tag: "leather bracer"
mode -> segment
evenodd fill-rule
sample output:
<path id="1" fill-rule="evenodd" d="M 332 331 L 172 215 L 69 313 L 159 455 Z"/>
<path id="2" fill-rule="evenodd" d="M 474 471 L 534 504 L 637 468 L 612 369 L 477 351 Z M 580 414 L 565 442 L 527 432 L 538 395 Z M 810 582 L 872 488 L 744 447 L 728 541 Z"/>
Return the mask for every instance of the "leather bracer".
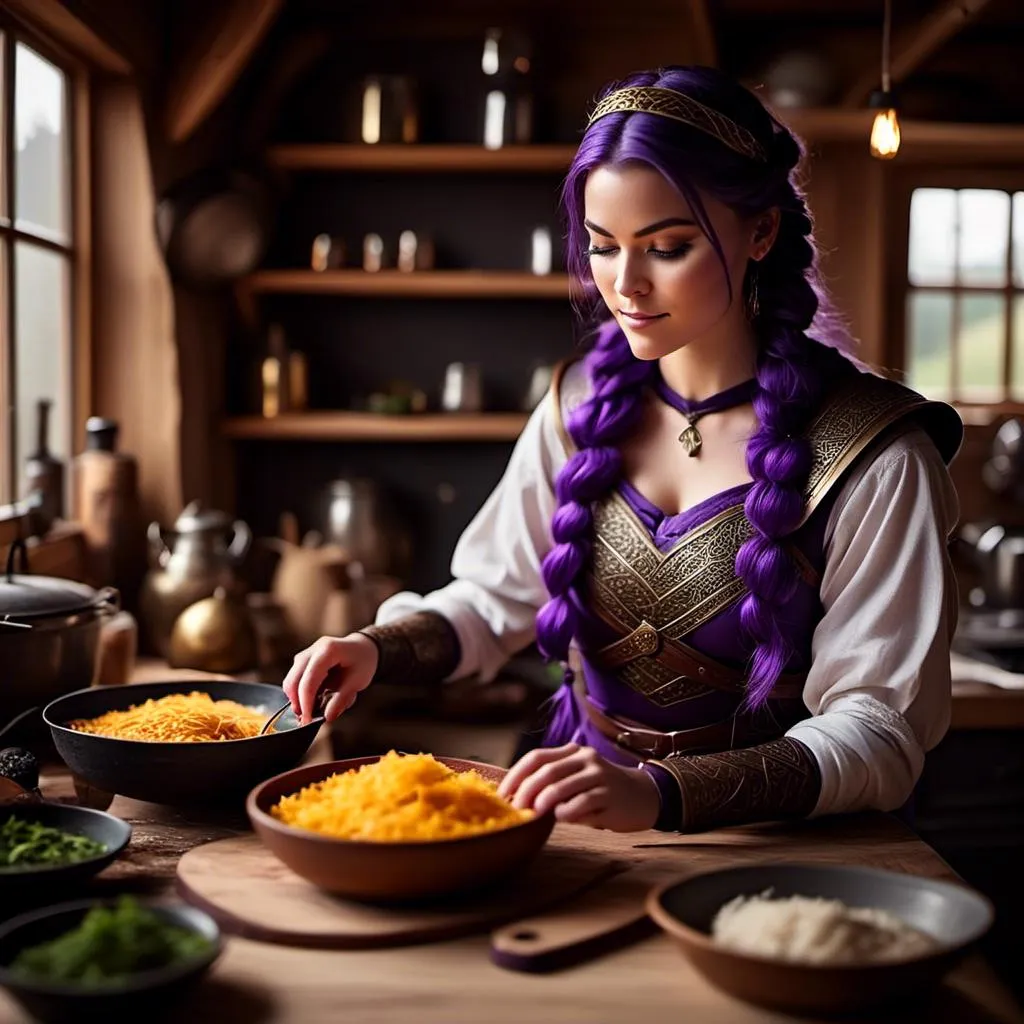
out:
<path id="1" fill-rule="evenodd" d="M 449 676 L 456 668 L 461 658 L 460 644 L 454 629 L 446 618 L 435 612 L 419 612 L 383 625 L 372 625 L 358 631 L 375 642 L 379 652 L 379 662 L 373 678 L 375 682 L 396 683 L 413 685 L 438 683 Z"/>
<path id="2" fill-rule="evenodd" d="M 725 826 L 806 817 L 812 812 L 820 795 L 821 779 L 817 763 L 808 749 L 798 741 L 786 737 L 747 748 L 703 755 L 674 757 L 647 762 L 669 772 L 678 787 L 681 809 L 675 830 L 683 832 L 703 831 Z M 659 828 L 672 827 L 659 818 Z"/>

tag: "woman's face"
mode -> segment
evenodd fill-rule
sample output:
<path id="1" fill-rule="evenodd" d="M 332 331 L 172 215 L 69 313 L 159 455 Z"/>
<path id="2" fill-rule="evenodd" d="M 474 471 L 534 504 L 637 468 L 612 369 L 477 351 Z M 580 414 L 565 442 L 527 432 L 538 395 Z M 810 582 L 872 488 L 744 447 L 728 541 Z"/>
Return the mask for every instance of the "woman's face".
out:
<path id="1" fill-rule="evenodd" d="M 748 259 L 768 247 L 757 243 L 754 222 L 741 220 L 730 208 L 706 195 L 700 197 L 722 248 L 733 287 L 731 300 L 726 272 L 710 240 L 703 234 L 686 200 L 659 172 L 642 164 L 599 167 L 588 175 L 584 191 L 585 223 L 589 236 L 590 268 L 600 295 L 621 327 L 636 358 L 652 361 L 700 340 L 712 343 L 725 332 L 747 329 L 743 305 L 742 286 Z"/>

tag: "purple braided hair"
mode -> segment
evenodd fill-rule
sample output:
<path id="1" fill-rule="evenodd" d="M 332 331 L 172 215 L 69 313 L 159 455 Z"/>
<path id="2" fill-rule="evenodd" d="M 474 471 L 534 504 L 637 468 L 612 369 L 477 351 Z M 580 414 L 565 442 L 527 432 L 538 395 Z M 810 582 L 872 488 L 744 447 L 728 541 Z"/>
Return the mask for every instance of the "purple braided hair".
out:
<path id="1" fill-rule="evenodd" d="M 747 447 L 747 467 L 753 481 L 744 508 L 754 532 L 737 553 L 736 570 L 748 590 L 739 610 L 742 626 L 753 644 L 746 703 L 752 708 L 764 705 L 791 654 L 775 616 L 797 588 L 797 570 L 783 543 L 801 522 L 804 505 L 802 490 L 810 470 L 811 451 L 801 434 L 818 405 L 826 377 L 851 370 L 849 334 L 830 304 L 818 271 L 811 219 L 795 174 L 804 152 L 802 144 L 748 91 L 714 69 L 673 67 L 638 74 L 608 86 L 603 94 L 625 86 L 661 86 L 692 96 L 750 130 L 769 156 L 764 163 L 744 157 L 698 129 L 657 115 L 630 112 L 612 114 L 598 120 L 585 133 L 564 184 L 563 207 L 568 229 L 568 261 L 577 313 L 596 339 L 585 360 L 593 392 L 570 416 L 566 427 L 577 447 L 556 480 L 557 509 L 552 522 L 553 547 L 543 562 L 542 572 L 550 597 L 537 616 L 537 642 L 545 657 L 565 661 L 583 615 L 577 594 L 591 554 L 592 505 L 614 487 L 622 474 L 618 447 L 638 422 L 645 387 L 657 372 L 657 363 L 637 360 L 614 320 L 600 321 L 605 311 L 590 272 L 582 195 L 588 174 L 597 167 L 629 161 L 644 163 L 658 171 L 683 195 L 726 268 L 725 259 L 701 200 L 701 193 L 714 197 L 745 217 L 778 206 L 781 215 L 778 236 L 766 257 L 749 265 L 742 292 L 746 296 L 756 273 L 759 311 L 753 325 L 758 338 L 757 391 L 752 403 L 760 425 Z"/>

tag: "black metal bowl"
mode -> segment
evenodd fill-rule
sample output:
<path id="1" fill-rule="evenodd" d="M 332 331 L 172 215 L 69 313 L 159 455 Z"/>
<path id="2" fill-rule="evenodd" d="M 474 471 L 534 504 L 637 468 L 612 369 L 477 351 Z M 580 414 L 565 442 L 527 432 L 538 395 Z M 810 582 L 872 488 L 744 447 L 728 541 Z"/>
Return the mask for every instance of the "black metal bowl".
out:
<path id="1" fill-rule="evenodd" d="M 78 926 L 87 912 L 97 905 L 109 905 L 110 901 L 82 900 L 53 906 L 17 917 L 0 926 L 0 985 L 37 1020 L 48 1022 L 124 1020 L 129 1013 L 143 1013 L 146 1020 L 172 1015 L 181 999 L 212 965 L 223 949 L 219 928 L 207 914 L 188 905 L 145 905 L 170 923 L 206 937 L 212 944 L 208 952 L 162 968 L 140 972 L 121 985 L 102 987 L 31 979 L 11 969 L 11 964 L 22 950 L 54 939 Z"/>
<path id="2" fill-rule="evenodd" d="M 103 844 L 106 848 L 104 852 L 85 859 L 66 864 L 44 865 L 27 865 L 23 867 L 0 867 L 0 899 L 19 901 L 32 891 L 43 890 L 48 894 L 84 880 L 98 873 L 115 860 L 129 843 L 132 831 L 128 823 L 108 813 L 87 808 L 46 802 L 37 804 L 18 804 L 0 808 L 0 826 L 12 817 L 31 822 L 35 822 L 70 833 L 87 837 Z"/>
<path id="3" fill-rule="evenodd" d="M 216 699 L 226 699 L 266 711 L 268 717 L 285 699 L 280 687 L 272 684 L 208 680 L 187 680 L 82 689 L 53 701 L 42 711 L 58 752 L 73 773 L 99 789 L 148 802 L 177 805 L 241 803 L 248 791 L 264 780 L 294 767 L 306 753 L 323 722 L 321 717 L 301 726 L 290 709 L 280 718 L 271 734 L 241 740 L 183 743 L 127 740 L 75 731 L 66 724 L 76 719 L 91 719 L 105 713 L 173 694 L 201 691 Z"/>

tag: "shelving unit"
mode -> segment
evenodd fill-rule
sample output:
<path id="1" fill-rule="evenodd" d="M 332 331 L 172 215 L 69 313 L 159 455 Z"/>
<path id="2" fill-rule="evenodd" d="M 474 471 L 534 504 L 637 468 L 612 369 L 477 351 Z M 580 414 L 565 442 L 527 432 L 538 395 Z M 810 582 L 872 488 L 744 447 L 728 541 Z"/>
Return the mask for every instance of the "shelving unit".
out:
<path id="1" fill-rule="evenodd" d="M 441 413 L 391 416 L 357 412 L 311 411 L 303 413 L 291 413 L 272 418 L 249 416 L 226 419 L 223 426 L 224 435 L 233 439 L 263 440 L 393 442 L 509 442 L 517 439 L 528 419 L 526 413 Z"/>
<path id="2" fill-rule="evenodd" d="M 306 294 L 424 298 L 511 298 L 566 299 L 569 294 L 568 276 L 564 274 L 535 275 L 519 271 L 447 270 L 406 272 L 390 270 L 371 273 L 360 270 L 343 269 L 320 272 L 303 269 L 269 269 L 255 272 L 241 281 L 240 290 L 244 296 L 264 294 Z"/>
<path id="3" fill-rule="evenodd" d="M 521 145 L 492 150 L 476 145 L 425 145 L 293 144 L 274 146 L 267 151 L 266 160 L 270 167 L 287 171 L 407 172 L 412 171 L 454 173 L 557 173 L 567 170 L 576 148 L 570 145 Z"/>

